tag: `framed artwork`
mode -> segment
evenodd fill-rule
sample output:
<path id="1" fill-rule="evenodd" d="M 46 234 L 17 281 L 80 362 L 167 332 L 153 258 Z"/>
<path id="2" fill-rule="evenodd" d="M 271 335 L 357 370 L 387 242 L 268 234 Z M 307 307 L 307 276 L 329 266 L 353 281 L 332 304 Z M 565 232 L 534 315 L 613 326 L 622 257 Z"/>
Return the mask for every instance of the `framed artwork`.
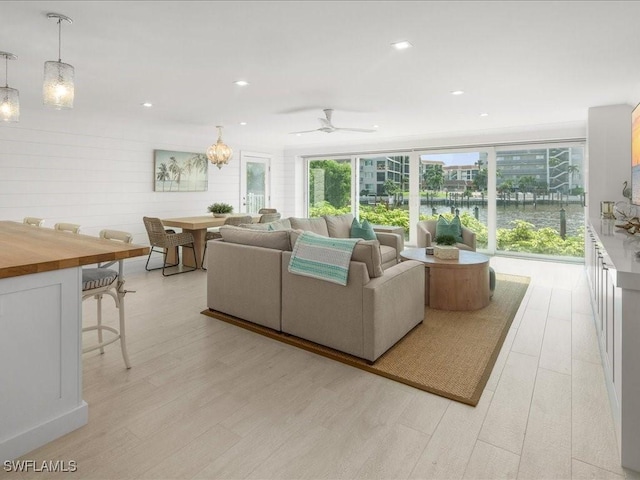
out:
<path id="1" fill-rule="evenodd" d="M 181 152 L 161 150 L 154 150 L 154 190 L 158 192 L 183 192 L 208 191 L 208 159 L 204 153 Z"/>

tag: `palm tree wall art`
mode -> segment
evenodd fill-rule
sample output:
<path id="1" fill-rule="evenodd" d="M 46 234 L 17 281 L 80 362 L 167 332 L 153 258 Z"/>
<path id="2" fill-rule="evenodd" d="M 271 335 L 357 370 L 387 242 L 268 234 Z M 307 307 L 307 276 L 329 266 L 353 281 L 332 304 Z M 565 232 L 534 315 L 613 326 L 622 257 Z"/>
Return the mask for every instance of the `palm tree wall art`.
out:
<path id="1" fill-rule="evenodd" d="M 206 155 L 202 153 L 181 152 L 161 150 L 154 150 L 154 164 L 155 168 L 154 173 L 154 190 L 160 192 L 183 192 L 208 191 L 208 161 Z"/>

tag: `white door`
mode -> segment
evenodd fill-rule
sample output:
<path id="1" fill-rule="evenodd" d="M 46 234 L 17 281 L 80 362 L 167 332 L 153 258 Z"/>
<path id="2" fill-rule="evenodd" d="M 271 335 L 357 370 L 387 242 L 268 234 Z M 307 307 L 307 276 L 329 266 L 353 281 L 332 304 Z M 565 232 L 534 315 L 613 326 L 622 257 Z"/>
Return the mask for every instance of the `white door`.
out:
<path id="1" fill-rule="evenodd" d="M 240 203 L 241 211 L 247 213 L 256 214 L 261 208 L 270 207 L 270 166 L 271 156 L 266 154 L 247 152 L 241 152 L 241 166 L 240 179 L 241 183 L 240 196 Z"/>

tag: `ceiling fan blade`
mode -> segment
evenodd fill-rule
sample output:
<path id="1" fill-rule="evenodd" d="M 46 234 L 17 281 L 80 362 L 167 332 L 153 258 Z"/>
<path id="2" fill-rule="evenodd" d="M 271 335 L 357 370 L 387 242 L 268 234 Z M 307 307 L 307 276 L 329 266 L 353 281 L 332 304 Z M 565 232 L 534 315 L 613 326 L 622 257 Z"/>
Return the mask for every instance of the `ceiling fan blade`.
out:
<path id="1" fill-rule="evenodd" d="M 332 124 L 331 124 L 330 120 L 322 118 L 318 118 L 319 121 L 323 129 L 324 128 L 333 128 Z"/>
<path id="2" fill-rule="evenodd" d="M 334 128 L 334 130 L 339 131 L 350 131 L 355 132 L 370 133 L 375 132 L 378 130 L 372 129 L 367 129 L 349 128 Z"/>
<path id="3" fill-rule="evenodd" d="M 310 133 L 315 132 L 320 130 L 321 129 L 317 129 L 313 130 L 301 131 L 293 132 L 289 132 L 289 134 L 299 134 Z"/>

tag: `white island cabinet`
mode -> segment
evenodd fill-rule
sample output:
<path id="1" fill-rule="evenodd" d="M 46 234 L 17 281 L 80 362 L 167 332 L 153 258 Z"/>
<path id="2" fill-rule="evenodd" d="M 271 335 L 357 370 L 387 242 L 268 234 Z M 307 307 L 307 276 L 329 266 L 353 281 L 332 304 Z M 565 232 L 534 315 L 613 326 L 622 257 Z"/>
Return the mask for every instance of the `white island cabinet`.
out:
<path id="1" fill-rule="evenodd" d="M 592 302 L 601 355 L 620 448 L 622 466 L 640 472 L 640 259 L 636 254 L 640 249 L 640 235 L 632 236 L 614 226 L 621 221 L 592 219 L 587 226 L 585 237 L 585 260 L 592 296 Z"/>
<path id="2" fill-rule="evenodd" d="M 81 266 L 147 254 L 148 247 L 113 242 L 97 238 L 24 225 L 19 223 L 0 221 L 0 461 L 12 460 L 87 423 L 88 419 L 88 407 L 82 398 L 81 336 L 82 319 L 81 300 L 82 281 Z"/>

